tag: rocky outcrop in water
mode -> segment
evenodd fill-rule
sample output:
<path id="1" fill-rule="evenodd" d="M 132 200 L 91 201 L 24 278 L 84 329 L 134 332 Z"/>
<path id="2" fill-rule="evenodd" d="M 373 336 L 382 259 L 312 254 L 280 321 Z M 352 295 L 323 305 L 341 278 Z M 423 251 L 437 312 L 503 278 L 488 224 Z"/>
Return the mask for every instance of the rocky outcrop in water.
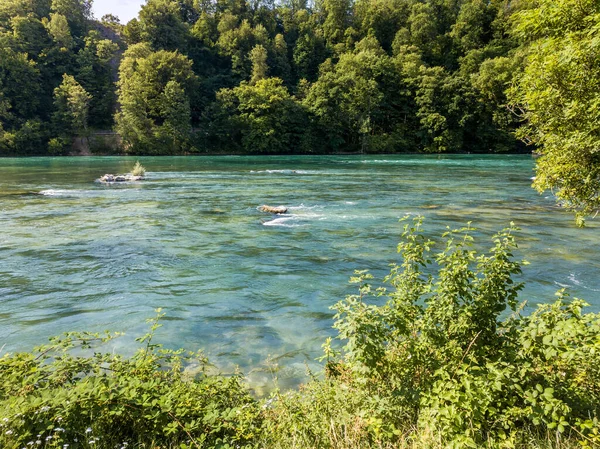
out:
<path id="1" fill-rule="evenodd" d="M 106 174 L 99 178 L 98 182 L 105 183 L 111 183 L 142 181 L 145 178 L 142 176 L 135 176 L 131 174 L 121 175 Z"/>
<path id="2" fill-rule="evenodd" d="M 283 206 L 274 206 L 276 207 L 265 205 L 263 205 L 258 208 L 259 211 L 275 214 L 283 214 L 287 213 L 287 207 Z"/>

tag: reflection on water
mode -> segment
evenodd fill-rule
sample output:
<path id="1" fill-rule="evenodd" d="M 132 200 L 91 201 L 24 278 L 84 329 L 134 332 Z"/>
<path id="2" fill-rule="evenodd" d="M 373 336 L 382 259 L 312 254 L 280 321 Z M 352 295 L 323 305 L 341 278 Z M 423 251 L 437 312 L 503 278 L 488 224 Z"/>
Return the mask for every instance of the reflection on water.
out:
<path id="1" fill-rule="evenodd" d="M 223 372 L 239 366 L 257 386 L 269 382 L 274 363 L 284 368 L 279 374 L 281 385 L 293 384 L 303 377 L 307 365 L 313 368 L 324 338 L 332 333 L 330 305 L 353 291 L 347 281 L 354 269 L 369 269 L 381 276 L 397 258 L 395 252 L 402 226 L 397 220 L 407 214 L 424 214 L 428 232 L 435 237 L 447 226 L 458 227 L 471 220 L 486 236 L 513 221 L 523 228 L 520 240 L 522 255 L 531 263 L 523 273 L 528 286 L 521 296 L 532 304 L 552 300 L 555 290 L 565 286 L 600 310 L 598 244 L 598 226 L 592 221 L 587 229 L 575 229 L 571 216 L 555 207 L 553 197 L 540 195 L 530 189 L 534 161 L 522 156 L 354 156 L 350 157 L 253 157 L 141 158 L 149 173 L 146 182 L 106 186 L 93 181 L 105 173 L 127 172 L 136 160 L 129 158 L 45 158 L 0 160 L 0 341 L 8 350 L 27 349 L 48 337 L 69 330 L 124 330 L 129 335 L 115 343 L 115 350 L 131 352 L 133 338 L 145 331 L 145 321 L 157 306 L 167 309 L 168 317 L 158 337 L 170 347 L 204 348 Z M 290 214 L 275 217 L 256 210 L 260 204 L 287 205 Z"/>

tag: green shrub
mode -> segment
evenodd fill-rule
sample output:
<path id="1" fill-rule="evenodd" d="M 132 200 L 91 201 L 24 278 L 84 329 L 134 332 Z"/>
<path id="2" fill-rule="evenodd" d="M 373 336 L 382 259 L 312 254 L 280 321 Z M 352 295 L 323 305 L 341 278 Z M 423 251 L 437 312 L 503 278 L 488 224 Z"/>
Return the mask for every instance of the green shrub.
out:
<path id="1" fill-rule="evenodd" d="M 71 147 L 72 143 L 70 139 L 63 137 L 57 137 L 49 140 L 48 145 L 48 150 L 49 154 L 54 156 L 63 155 L 67 154 Z"/>
<path id="2" fill-rule="evenodd" d="M 70 350 L 77 348 L 89 349 L 93 344 L 107 341 L 114 336 L 83 333 L 70 333 L 60 338 L 53 339 L 49 345 L 38 347 L 34 353 L 7 354 L 0 359 L 0 430 L 0 446 L 4 449 L 19 449 L 24 447 L 67 448 L 71 449 L 94 447 L 116 448 L 130 445 L 136 447 L 219 448 L 237 447 L 244 448 L 252 447 L 260 428 L 259 408 L 242 385 L 239 377 L 200 376 L 192 379 L 184 373 L 183 363 L 191 358 L 205 365 L 206 361 L 200 354 L 185 354 L 181 351 L 164 350 L 152 342 L 154 331 L 159 327 L 156 316 L 149 334 L 139 339 L 143 347 L 129 360 L 116 355 L 96 353 L 88 357 L 71 355 Z"/>
<path id="3" fill-rule="evenodd" d="M 446 232 L 444 248 L 432 257 L 433 242 L 424 237 L 420 217 L 411 225 L 407 225 L 398 249 L 404 262 L 394 267 L 384 281 L 392 287 L 375 289 L 368 283 L 373 276 L 359 271 L 353 281 L 359 284 L 359 294 L 347 298 L 333 307 L 337 311 L 335 327 L 344 343 L 342 359 L 329 362 L 329 372 L 371 396 L 387 401 L 384 422 L 391 434 L 409 424 L 423 429 L 434 429 L 449 445 L 475 447 L 484 443 L 510 446 L 528 434 L 576 436 L 584 444 L 596 444 L 600 406 L 600 314 L 581 313 L 586 304 L 578 299 L 570 300 L 562 290 L 554 303 L 540 306 L 530 316 L 522 316 L 517 309 L 517 295 L 524 285 L 513 282 L 512 276 L 520 274 L 520 264 L 514 261 L 512 252 L 516 247 L 513 226 L 494 236 L 490 253 L 478 255 L 473 249 L 472 227 Z M 367 300 L 369 296 L 388 298 L 384 305 L 370 305 Z"/>

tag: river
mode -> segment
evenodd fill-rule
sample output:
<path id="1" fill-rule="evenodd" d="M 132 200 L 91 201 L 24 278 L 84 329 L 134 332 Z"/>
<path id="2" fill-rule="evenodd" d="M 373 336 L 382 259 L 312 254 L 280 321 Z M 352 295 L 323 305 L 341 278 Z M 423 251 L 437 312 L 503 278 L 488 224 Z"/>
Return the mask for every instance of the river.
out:
<path id="1" fill-rule="evenodd" d="M 555 206 L 554 198 L 548 193 L 541 195 L 531 189 L 534 161 L 528 156 L 386 156 L 259 157 L 139 157 L 148 172 L 145 182 L 107 186 L 93 181 L 105 173 L 127 172 L 137 159 L 120 157 L 0 159 L 0 344 L 7 351 L 28 349 L 52 336 L 69 330 L 124 331 L 127 335 L 113 344 L 116 351 L 131 352 L 134 338 L 144 333 L 154 308 L 163 307 L 167 315 L 156 339 L 170 347 L 203 348 L 220 370 L 231 373 L 238 365 L 259 390 L 272 382 L 271 367 L 280 365 L 279 384 L 292 386 L 304 377 L 306 366 L 316 369 L 321 343 L 333 333 L 331 305 L 354 290 L 347 282 L 355 269 L 368 269 L 382 277 L 398 258 L 395 250 L 403 226 L 398 220 L 407 214 L 424 215 L 427 233 L 435 238 L 446 226 L 461 227 L 471 220 L 485 238 L 513 221 L 521 228 L 519 257 L 529 260 L 521 279 L 528 283 L 520 298 L 531 306 L 553 300 L 555 291 L 562 287 L 593 304 L 591 310 L 600 311 L 599 225 L 592 220 L 586 229 L 576 229 L 571 215 Z M 272 216 L 256 210 L 262 204 L 289 206 L 289 215 Z"/>

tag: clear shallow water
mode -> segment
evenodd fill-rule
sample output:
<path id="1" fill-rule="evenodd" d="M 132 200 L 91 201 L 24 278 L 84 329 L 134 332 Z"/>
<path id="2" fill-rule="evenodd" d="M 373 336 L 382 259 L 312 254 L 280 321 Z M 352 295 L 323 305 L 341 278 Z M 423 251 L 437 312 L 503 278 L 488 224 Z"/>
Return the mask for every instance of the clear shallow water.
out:
<path id="1" fill-rule="evenodd" d="M 437 237 L 446 225 L 457 228 L 471 221 L 487 236 L 512 221 L 521 227 L 520 254 L 532 264 L 523 268 L 527 287 L 520 297 L 531 305 L 552 300 L 556 290 L 562 287 L 592 303 L 594 311 L 600 311 L 599 225 L 592 220 L 586 229 L 576 229 L 569 214 L 556 208 L 552 197 L 539 195 L 530 188 L 534 160 L 525 156 L 340 156 L 332 157 L 255 157 L 139 158 L 148 171 L 147 182 L 108 186 L 93 182 L 104 173 L 128 172 L 136 158 L 64 158 L 0 159 L 0 344 L 7 351 L 25 349 L 67 330 L 124 330 L 128 335 L 115 343 L 116 350 L 130 352 L 133 338 L 145 332 L 144 318 L 152 317 L 154 308 L 163 307 L 168 316 L 157 338 L 171 347 L 204 348 L 216 365 L 226 373 L 239 366 L 258 389 L 270 382 L 266 361 L 270 358 L 284 368 L 279 374 L 281 385 L 292 385 L 303 377 L 306 364 L 313 367 L 325 337 L 331 334 L 332 314 L 328 307 L 354 290 L 347 282 L 354 269 L 371 269 L 375 275 L 385 275 L 390 263 L 398 260 L 395 250 L 403 226 L 397 220 L 407 214 L 424 214 L 428 233 Z M 291 214 L 278 217 L 256 211 L 260 204 L 288 205 Z"/>

